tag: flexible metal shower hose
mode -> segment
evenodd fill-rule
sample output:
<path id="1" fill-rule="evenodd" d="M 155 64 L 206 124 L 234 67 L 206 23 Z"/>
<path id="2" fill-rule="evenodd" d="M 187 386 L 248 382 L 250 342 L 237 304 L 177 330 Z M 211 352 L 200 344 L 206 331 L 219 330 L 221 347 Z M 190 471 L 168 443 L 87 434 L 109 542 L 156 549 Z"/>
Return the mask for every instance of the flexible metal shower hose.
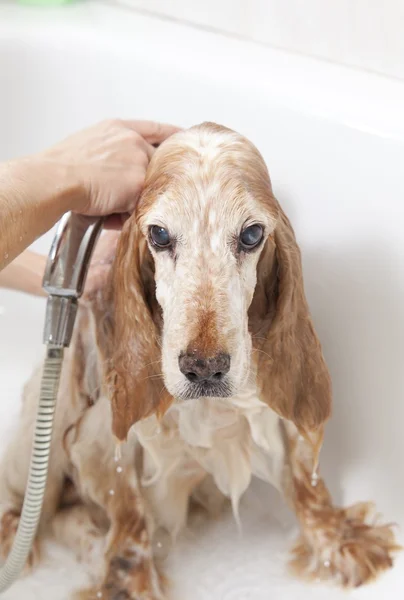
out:
<path id="1" fill-rule="evenodd" d="M 33 444 L 33 448 L 28 478 L 28 483 L 23 504 L 20 521 L 13 545 L 5 563 L 0 569 L 0 593 L 4 592 L 16 579 L 26 564 L 38 527 L 44 497 L 47 478 L 54 416 L 61 372 L 63 359 L 63 348 L 48 346 L 43 371 Z"/>

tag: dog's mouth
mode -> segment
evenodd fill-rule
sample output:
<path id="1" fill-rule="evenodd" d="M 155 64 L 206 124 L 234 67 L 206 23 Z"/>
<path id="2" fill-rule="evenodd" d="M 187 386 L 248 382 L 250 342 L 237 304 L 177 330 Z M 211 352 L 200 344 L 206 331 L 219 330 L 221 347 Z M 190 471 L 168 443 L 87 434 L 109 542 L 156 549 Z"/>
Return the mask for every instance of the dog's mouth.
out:
<path id="1" fill-rule="evenodd" d="M 222 398 L 230 397 L 232 394 L 232 387 L 229 382 L 225 381 L 216 382 L 204 381 L 205 382 L 191 383 L 187 384 L 185 388 L 176 396 L 180 400 L 191 400 L 205 397 Z"/>

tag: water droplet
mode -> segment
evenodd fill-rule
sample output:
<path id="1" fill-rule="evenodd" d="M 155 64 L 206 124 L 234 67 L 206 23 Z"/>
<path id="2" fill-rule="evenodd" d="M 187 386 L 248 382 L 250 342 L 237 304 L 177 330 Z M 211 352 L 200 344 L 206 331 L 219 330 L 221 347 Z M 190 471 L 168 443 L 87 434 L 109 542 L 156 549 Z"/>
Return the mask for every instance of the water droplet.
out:
<path id="1" fill-rule="evenodd" d="M 311 485 L 314 487 L 318 486 L 317 485 L 319 476 L 318 475 L 316 472 L 313 472 L 311 479 Z"/>
<path id="2" fill-rule="evenodd" d="M 121 459 L 122 458 L 121 447 L 120 443 L 118 443 L 115 448 L 115 454 L 114 458 L 115 462 L 119 462 Z"/>
<path id="3" fill-rule="evenodd" d="M 98 592 L 97 593 L 97 598 L 102 598 L 102 592 L 100 591 Z"/>
<path id="4" fill-rule="evenodd" d="M 4 257 L 6 261 L 8 259 L 9 255 L 8 253 L 5 253 Z"/>
<path id="5" fill-rule="evenodd" d="M 170 535 L 166 529 L 160 526 L 156 531 L 153 537 L 152 546 L 153 552 L 153 556 L 158 559 L 161 560 L 165 559 L 168 555 L 170 550 L 172 541 Z"/>
<path id="6" fill-rule="evenodd" d="M 115 494 L 115 490 L 111 489 L 109 491 L 109 495 L 112 496 L 116 495 Z"/>
<path id="7" fill-rule="evenodd" d="M 332 565 L 331 564 L 329 560 L 325 560 L 327 561 L 324 561 L 324 567 L 328 568 Z"/>
<path id="8" fill-rule="evenodd" d="M 116 469 L 117 473 L 122 473 L 123 470 L 121 466 L 118 466 Z"/>
<path id="9" fill-rule="evenodd" d="M 49 336 L 49 341 L 52 341 L 53 340 L 53 336 L 51 333 Z"/>

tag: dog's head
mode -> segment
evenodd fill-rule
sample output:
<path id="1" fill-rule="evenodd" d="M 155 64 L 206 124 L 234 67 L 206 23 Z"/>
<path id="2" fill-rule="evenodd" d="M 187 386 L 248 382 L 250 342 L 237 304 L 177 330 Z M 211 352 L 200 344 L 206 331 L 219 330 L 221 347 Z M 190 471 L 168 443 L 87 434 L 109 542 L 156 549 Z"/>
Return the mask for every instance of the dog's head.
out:
<path id="1" fill-rule="evenodd" d="M 144 190 L 137 211 L 126 224 L 119 243 L 113 276 L 114 338 L 109 377 L 116 435 L 123 439 L 133 422 L 156 410 L 164 410 L 171 398 L 190 401 L 203 397 L 230 397 L 238 394 L 256 373 L 261 395 L 283 417 L 297 421 L 301 430 L 318 427 L 328 415 L 330 394 L 328 373 L 310 319 L 304 294 L 299 253 L 291 227 L 273 195 L 268 171 L 258 150 L 240 134 L 213 124 L 204 124 L 172 136 L 156 151 L 149 168 Z"/>

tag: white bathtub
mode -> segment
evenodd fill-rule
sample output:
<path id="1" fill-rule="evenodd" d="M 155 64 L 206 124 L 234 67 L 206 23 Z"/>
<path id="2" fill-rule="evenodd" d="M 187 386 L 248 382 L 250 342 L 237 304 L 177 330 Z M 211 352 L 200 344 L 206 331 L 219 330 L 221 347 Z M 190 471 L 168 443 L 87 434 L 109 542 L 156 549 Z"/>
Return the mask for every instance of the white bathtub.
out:
<path id="1" fill-rule="evenodd" d="M 257 144 L 268 162 L 276 194 L 291 218 L 303 251 L 307 294 L 334 381 L 335 406 L 323 453 L 323 471 L 337 500 L 345 504 L 373 498 L 386 519 L 404 525 L 404 404 L 403 400 L 404 378 L 404 84 L 175 24 L 141 16 L 127 9 L 89 2 L 80 5 L 50 10 L 21 8 L 6 4 L 0 5 L 0 160 L 36 151 L 81 127 L 110 116 L 161 119 L 186 126 L 205 120 L 217 121 L 243 132 Z M 285 573 L 286 553 L 294 534 L 289 515 L 277 495 L 258 484 L 245 497 L 242 508 L 243 534 L 240 538 L 230 515 L 200 532 L 190 531 L 170 558 L 169 573 L 175 584 L 174 600 L 306 600 L 346 598 L 339 590 L 296 582 Z M 21 388 L 40 354 L 44 302 L 0 291 L 0 433 L 3 447 L 18 412 Z M 62 600 L 86 576 L 69 555 L 59 550 L 36 574 L 18 582 L 4 597 L 9 600 Z M 403 558 L 394 569 L 373 585 L 354 592 L 355 599 L 401 598 L 404 587 Z M 51 238 L 49 234 L 35 245 L 46 253 Z"/>

